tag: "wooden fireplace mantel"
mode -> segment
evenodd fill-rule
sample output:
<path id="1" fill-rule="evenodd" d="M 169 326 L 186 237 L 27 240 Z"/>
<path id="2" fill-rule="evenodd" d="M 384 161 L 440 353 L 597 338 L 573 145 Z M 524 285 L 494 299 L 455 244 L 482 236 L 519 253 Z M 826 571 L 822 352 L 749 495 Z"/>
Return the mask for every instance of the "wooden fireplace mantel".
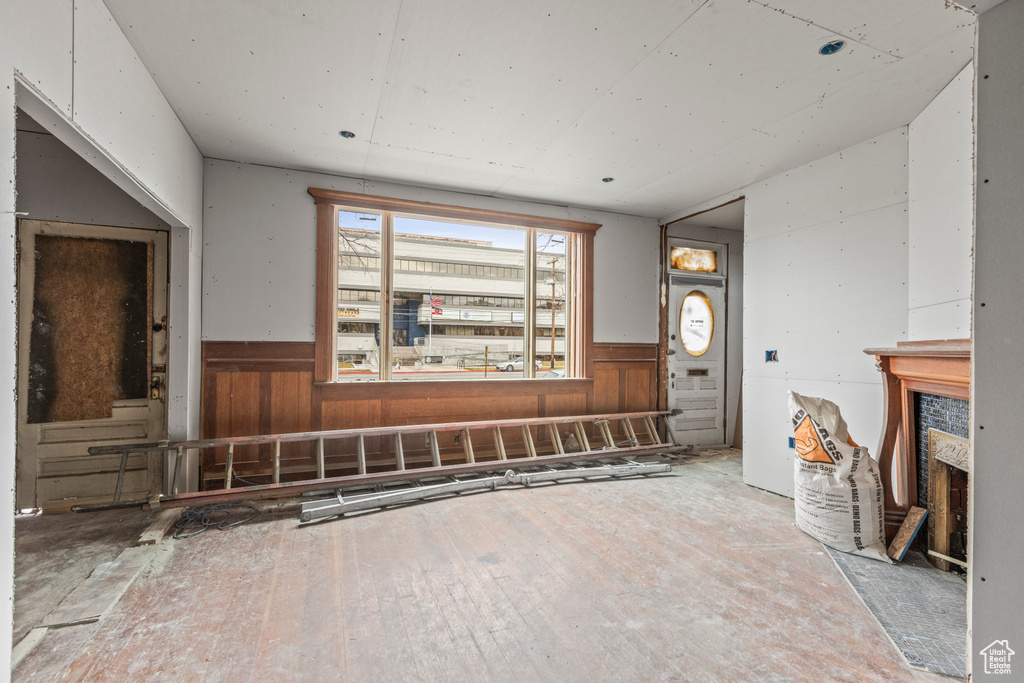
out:
<path id="1" fill-rule="evenodd" d="M 879 370 L 885 374 L 883 383 L 885 400 L 883 433 L 877 453 L 885 494 L 885 527 L 887 542 L 895 535 L 911 507 L 918 504 L 915 447 L 916 441 L 913 393 L 918 392 L 969 400 L 971 343 L 969 339 L 899 342 L 895 348 L 871 348 L 863 350 L 867 354 L 875 356 Z"/>

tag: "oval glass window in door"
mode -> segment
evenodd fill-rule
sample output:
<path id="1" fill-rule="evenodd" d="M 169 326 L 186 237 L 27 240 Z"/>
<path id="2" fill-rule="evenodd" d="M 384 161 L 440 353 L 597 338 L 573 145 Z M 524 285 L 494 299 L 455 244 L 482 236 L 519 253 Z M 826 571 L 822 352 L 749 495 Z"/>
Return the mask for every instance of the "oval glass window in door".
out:
<path id="1" fill-rule="evenodd" d="M 709 349 L 714 331 L 714 314 L 709 298 L 702 292 L 695 290 L 687 294 L 682 303 L 680 313 L 679 332 L 683 347 L 690 356 L 701 356 Z"/>

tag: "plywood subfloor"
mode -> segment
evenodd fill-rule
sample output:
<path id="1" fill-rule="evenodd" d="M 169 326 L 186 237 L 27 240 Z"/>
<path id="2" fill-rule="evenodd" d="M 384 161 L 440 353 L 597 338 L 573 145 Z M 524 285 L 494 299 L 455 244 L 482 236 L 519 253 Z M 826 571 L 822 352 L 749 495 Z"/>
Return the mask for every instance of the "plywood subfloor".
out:
<path id="1" fill-rule="evenodd" d="M 151 546 L 159 554 L 100 623 L 50 631 L 14 672 L 14 680 L 121 681 L 465 680 L 470 681 L 719 680 L 937 680 L 909 668 L 819 544 L 793 527 L 791 501 L 742 485 L 738 451 L 692 461 L 669 476 L 623 481 L 549 486 L 475 494 L 299 528 L 296 510 L 271 512 L 239 528 Z"/>

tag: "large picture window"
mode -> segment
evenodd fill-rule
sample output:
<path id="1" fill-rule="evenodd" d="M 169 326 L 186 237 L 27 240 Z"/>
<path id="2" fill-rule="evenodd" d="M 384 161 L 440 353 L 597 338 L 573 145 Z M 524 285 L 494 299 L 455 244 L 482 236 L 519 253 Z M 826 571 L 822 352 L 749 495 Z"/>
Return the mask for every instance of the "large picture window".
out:
<path id="1" fill-rule="evenodd" d="M 591 343 L 591 256 L 594 224 L 393 199 L 310 188 L 318 207 L 316 376 L 318 381 L 493 380 L 520 378 L 556 379 L 586 377 Z"/>

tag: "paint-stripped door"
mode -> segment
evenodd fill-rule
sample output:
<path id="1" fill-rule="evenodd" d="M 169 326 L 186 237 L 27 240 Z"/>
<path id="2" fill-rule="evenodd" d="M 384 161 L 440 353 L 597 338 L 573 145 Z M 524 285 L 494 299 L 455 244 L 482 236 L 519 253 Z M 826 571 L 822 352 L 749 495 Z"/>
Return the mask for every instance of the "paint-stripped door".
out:
<path id="1" fill-rule="evenodd" d="M 18 306 L 19 310 L 17 501 L 18 508 L 65 508 L 78 503 L 112 500 L 120 463 L 120 456 L 88 456 L 88 446 L 157 440 L 165 437 L 164 393 L 167 351 L 167 245 L 166 232 L 24 220 L 19 222 Z M 135 453 L 129 458 L 122 498 L 140 498 L 161 492 L 162 474 L 156 456 Z"/>
<path id="2" fill-rule="evenodd" d="M 684 445 L 718 445 L 725 443 L 725 392 L 726 388 L 725 365 L 725 280 L 691 278 L 684 276 L 672 276 L 670 289 L 669 346 L 669 409 L 677 409 L 681 412 L 667 421 L 677 443 Z"/>

